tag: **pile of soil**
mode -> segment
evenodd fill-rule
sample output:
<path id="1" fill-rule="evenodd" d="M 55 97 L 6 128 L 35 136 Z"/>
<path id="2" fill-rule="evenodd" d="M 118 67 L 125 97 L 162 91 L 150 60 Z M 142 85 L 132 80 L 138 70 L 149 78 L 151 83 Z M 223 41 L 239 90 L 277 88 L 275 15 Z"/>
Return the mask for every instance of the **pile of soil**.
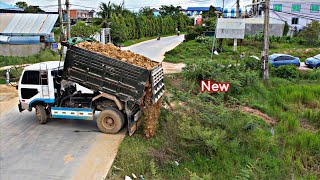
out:
<path id="1" fill-rule="evenodd" d="M 154 67 L 158 65 L 159 63 L 153 61 L 148 58 L 138 54 L 136 54 L 130 51 L 126 50 L 122 50 L 112 44 L 107 44 L 105 45 L 98 42 L 82 42 L 75 45 L 75 46 L 91 51 L 95 52 L 108 57 L 119 60 L 124 61 L 131 64 L 150 70 Z"/>
<path id="2" fill-rule="evenodd" d="M 158 121 L 160 114 L 160 110 L 162 103 L 162 98 L 161 98 L 156 102 L 158 103 L 153 104 L 152 99 L 152 93 L 151 88 L 146 87 L 146 94 L 144 98 L 144 133 L 146 138 L 150 138 L 154 136 L 158 122 Z"/>

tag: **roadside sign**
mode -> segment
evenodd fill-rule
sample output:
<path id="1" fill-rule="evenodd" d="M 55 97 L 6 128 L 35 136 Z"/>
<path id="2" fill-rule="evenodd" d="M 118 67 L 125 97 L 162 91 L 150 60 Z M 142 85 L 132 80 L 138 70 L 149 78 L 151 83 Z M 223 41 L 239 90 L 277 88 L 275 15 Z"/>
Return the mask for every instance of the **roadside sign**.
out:
<path id="1" fill-rule="evenodd" d="M 223 18 L 219 18 L 218 21 L 217 25 L 217 29 L 216 38 L 236 39 L 244 39 L 245 33 L 245 21 L 242 19 L 233 19 Z"/>
<path id="2" fill-rule="evenodd" d="M 53 50 L 57 50 L 58 48 L 58 43 L 52 43 L 51 46 L 52 51 Z"/>

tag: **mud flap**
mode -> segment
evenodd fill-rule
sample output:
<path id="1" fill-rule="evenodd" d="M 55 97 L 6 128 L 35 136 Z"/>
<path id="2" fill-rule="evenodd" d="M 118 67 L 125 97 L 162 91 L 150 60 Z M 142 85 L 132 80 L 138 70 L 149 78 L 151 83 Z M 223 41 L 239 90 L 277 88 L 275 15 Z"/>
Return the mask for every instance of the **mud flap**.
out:
<path id="1" fill-rule="evenodd" d="M 129 136 L 132 136 L 134 133 L 138 128 L 141 124 L 141 118 L 143 114 L 143 111 L 138 107 L 140 106 L 134 106 L 134 108 L 132 109 L 128 108 L 128 103 L 125 103 L 125 110 L 127 115 L 128 125 L 128 130 Z"/>

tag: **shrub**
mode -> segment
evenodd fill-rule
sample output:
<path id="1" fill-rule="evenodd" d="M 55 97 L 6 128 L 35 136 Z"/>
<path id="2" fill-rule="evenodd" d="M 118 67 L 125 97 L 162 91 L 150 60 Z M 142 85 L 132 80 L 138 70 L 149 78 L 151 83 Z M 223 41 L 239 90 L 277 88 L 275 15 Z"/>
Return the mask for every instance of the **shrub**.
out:
<path id="1" fill-rule="evenodd" d="M 213 40 L 211 39 L 213 38 L 209 38 L 211 37 L 201 35 L 201 36 L 196 37 L 195 40 L 196 42 L 201 43 L 208 43 Z"/>
<path id="2" fill-rule="evenodd" d="M 197 27 L 192 27 L 188 28 L 186 37 L 186 41 L 194 40 L 195 38 L 203 34 L 204 28 L 200 26 L 195 26 Z"/>
<path id="3" fill-rule="evenodd" d="M 274 77 L 278 77 L 287 79 L 291 79 L 298 78 L 299 76 L 299 72 L 297 68 L 295 67 L 297 66 L 291 65 L 281 66 L 277 68 L 275 68 L 270 65 L 271 67 L 270 71 L 272 76 Z"/>

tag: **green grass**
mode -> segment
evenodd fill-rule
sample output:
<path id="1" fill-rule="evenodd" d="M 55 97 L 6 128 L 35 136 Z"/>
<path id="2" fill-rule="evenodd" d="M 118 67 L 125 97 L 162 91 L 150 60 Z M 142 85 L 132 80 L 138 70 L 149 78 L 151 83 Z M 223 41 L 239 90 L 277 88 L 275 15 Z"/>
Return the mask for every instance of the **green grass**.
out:
<path id="1" fill-rule="evenodd" d="M 0 67 L 12 65 L 28 64 L 32 64 L 41 62 L 50 61 L 54 61 L 59 60 L 59 55 L 56 53 L 50 50 L 44 50 L 37 54 L 31 56 L 25 57 L 1 56 L 0 57 Z"/>
<path id="2" fill-rule="evenodd" d="M 124 47 L 125 46 L 126 48 L 126 46 L 130 46 L 138 43 L 154 39 L 158 38 L 156 37 L 158 36 L 154 36 L 152 37 L 144 37 L 139 39 L 129 40 L 122 43 Z M 172 33 L 172 34 L 165 35 L 161 35 L 161 37 L 166 37 L 176 35 L 176 33 Z"/>
<path id="3" fill-rule="evenodd" d="M 188 42 L 184 42 L 174 49 L 166 53 L 164 61 L 166 62 L 179 63 L 192 63 L 196 62 L 200 60 L 209 60 L 211 55 L 212 42 L 204 43 L 199 43 L 194 40 Z M 213 61 L 218 62 L 235 62 L 240 60 L 240 53 L 244 52 L 246 58 L 252 55 L 259 57 L 263 48 L 262 42 L 251 41 L 245 40 L 241 43 L 239 41 L 238 52 L 233 52 L 232 41 L 228 40 L 224 40 L 223 45 L 223 51 L 218 55 L 213 55 Z M 314 56 L 320 53 L 320 49 L 316 47 L 307 47 L 302 45 L 292 44 L 282 44 L 272 43 L 270 47 L 270 54 L 277 53 L 291 54 L 292 55 L 300 58 L 301 61 L 304 62 L 306 58 Z"/>
<path id="4" fill-rule="evenodd" d="M 187 66 L 182 74 L 169 75 L 165 76 L 166 91 L 172 96 L 164 96 L 163 101 L 166 105 L 180 102 L 173 111 L 162 108 L 156 136 L 148 140 L 144 139 L 142 128 L 133 136 L 125 138 L 120 148 L 112 170 L 114 179 L 123 179 L 125 175 L 135 174 L 139 176 L 143 175 L 145 179 L 289 179 L 293 177 L 297 179 L 320 179 L 319 161 L 320 157 L 320 70 L 301 72 L 298 77 L 284 79 L 272 76 L 268 82 L 262 81 L 255 62 L 244 62 L 245 66 L 222 68 L 204 58 L 209 52 L 205 45 L 190 41 L 181 45 L 166 55 L 170 62 L 186 62 Z M 205 93 L 199 93 L 199 83 L 200 79 L 209 79 L 219 82 L 231 82 L 231 92 L 211 94 Z M 260 110 L 275 119 L 277 123 L 274 127 L 275 135 L 270 134 L 271 126 L 258 117 L 243 113 L 236 106 L 242 106 L 246 105 Z M 226 52 L 220 56 L 233 60 L 232 46 L 225 45 Z M 242 47 L 247 54 L 259 52 L 250 51 L 254 46 Z"/>

